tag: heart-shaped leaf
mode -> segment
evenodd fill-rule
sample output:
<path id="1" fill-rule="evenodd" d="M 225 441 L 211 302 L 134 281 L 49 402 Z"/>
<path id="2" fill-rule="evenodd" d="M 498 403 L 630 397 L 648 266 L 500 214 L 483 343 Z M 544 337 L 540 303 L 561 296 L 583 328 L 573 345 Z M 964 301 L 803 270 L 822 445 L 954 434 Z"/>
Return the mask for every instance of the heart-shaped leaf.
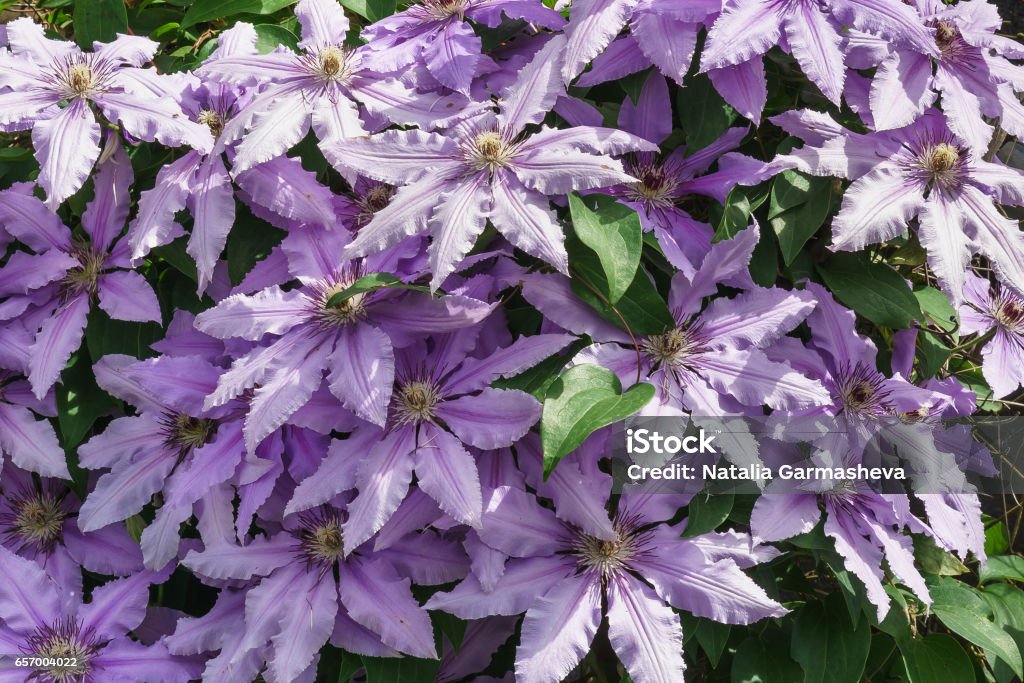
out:
<path id="1" fill-rule="evenodd" d="M 560 459 L 576 448 L 592 433 L 600 428 L 624 419 L 637 412 L 653 398 L 655 391 L 651 384 L 639 383 L 622 392 L 621 382 L 613 372 L 597 365 L 583 364 L 569 369 L 553 382 L 546 395 L 542 413 L 541 432 L 545 477 L 551 472 Z"/>
<path id="2" fill-rule="evenodd" d="M 574 193 L 569 195 L 569 203 L 574 230 L 580 240 L 597 254 L 605 277 L 606 289 L 603 293 L 613 305 L 617 303 L 633 281 L 640 263 L 642 247 L 642 231 L 638 213 L 610 197 L 602 195 L 591 195 L 584 199 Z"/>

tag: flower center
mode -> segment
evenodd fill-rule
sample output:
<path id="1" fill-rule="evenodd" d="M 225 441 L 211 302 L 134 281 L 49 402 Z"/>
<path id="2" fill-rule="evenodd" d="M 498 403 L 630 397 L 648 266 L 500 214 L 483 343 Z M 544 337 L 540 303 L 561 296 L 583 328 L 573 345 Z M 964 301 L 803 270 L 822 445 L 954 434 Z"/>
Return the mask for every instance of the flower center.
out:
<path id="1" fill-rule="evenodd" d="M 43 659 L 44 666 L 36 670 L 29 678 L 46 683 L 80 683 L 89 680 L 88 676 L 93 668 L 90 663 L 100 649 L 93 628 L 83 630 L 81 623 L 71 616 L 56 620 L 52 625 L 40 627 L 29 638 L 23 651 L 26 655 Z M 64 666 L 49 663 L 54 661 L 58 662 Z"/>
<path id="2" fill-rule="evenodd" d="M 197 122 L 207 126 L 215 139 L 219 137 L 223 130 L 226 123 L 226 117 L 220 113 L 214 110 L 204 109 L 199 114 L 197 118 Z"/>
<path id="3" fill-rule="evenodd" d="M 838 401 L 845 411 L 855 414 L 864 415 L 880 415 L 893 413 L 889 400 L 889 394 L 884 387 L 885 378 L 878 372 L 859 364 L 854 368 L 841 370 L 838 385 Z"/>
<path id="4" fill-rule="evenodd" d="M 698 330 L 693 326 L 689 327 L 679 326 L 660 335 L 650 336 L 641 341 L 641 348 L 653 362 L 657 366 L 666 366 L 672 368 L 686 367 L 697 356 L 709 350 L 705 343 L 697 334 Z"/>
<path id="5" fill-rule="evenodd" d="M 436 386 L 431 382 L 419 380 L 409 382 L 401 385 L 396 393 L 396 416 L 399 424 L 415 423 L 429 420 L 433 418 L 436 407 L 440 400 L 440 395 Z"/>
<path id="6" fill-rule="evenodd" d="M 337 294 L 343 292 L 351 286 L 352 282 L 344 281 L 331 286 L 326 289 L 323 298 L 321 319 L 332 325 L 339 326 L 346 326 L 357 322 L 365 313 L 365 293 L 357 293 L 334 305 L 327 305 L 331 298 Z"/>
<path id="7" fill-rule="evenodd" d="M 164 439 L 165 444 L 169 447 L 178 450 L 182 456 L 194 449 L 200 448 L 208 443 L 216 424 L 214 420 L 195 418 L 183 413 L 178 413 L 165 416 L 162 420 Z"/>
<path id="8" fill-rule="evenodd" d="M 70 66 L 67 73 L 67 83 L 70 90 L 77 95 L 85 95 L 92 89 L 94 81 L 94 74 L 92 68 L 87 64 L 78 63 Z"/>
<path id="9" fill-rule="evenodd" d="M 1009 292 L 1001 291 L 994 301 L 993 317 L 997 324 L 1008 331 L 1018 333 L 1024 332 L 1024 301 Z"/>
<path id="10" fill-rule="evenodd" d="M 918 155 L 917 160 L 911 163 L 915 168 L 915 174 L 923 175 L 922 180 L 928 181 L 946 190 L 955 190 L 961 185 L 964 179 L 968 162 L 968 154 L 965 150 L 949 142 L 925 145 Z"/>
<path id="11" fill-rule="evenodd" d="M 462 17 L 467 4 L 467 0 L 423 0 L 422 4 L 427 9 L 431 16 L 438 20 L 442 20 L 450 18 L 454 16 Z"/>
<path id="12" fill-rule="evenodd" d="M 91 296 L 96 294 L 98 287 L 98 276 L 103 270 L 107 255 L 96 251 L 87 245 L 79 243 L 72 248 L 71 255 L 78 260 L 79 266 L 69 269 L 63 281 L 64 288 L 74 293 L 88 292 Z"/>
<path id="13" fill-rule="evenodd" d="M 381 183 L 374 184 L 358 201 L 360 210 L 356 218 L 358 227 L 363 227 L 371 221 L 376 213 L 389 206 L 391 200 L 395 192 L 394 188 L 388 185 Z"/>
<path id="14" fill-rule="evenodd" d="M 330 46 L 321 50 L 318 54 L 318 72 L 322 79 L 326 81 L 339 82 L 345 80 L 350 75 L 351 71 L 348 62 L 348 58 L 347 51 L 343 48 L 335 46 Z"/>
<path id="15" fill-rule="evenodd" d="M 470 145 L 468 155 L 470 163 L 479 170 L 486 170 L 493 171 L 499 168 L 507 166 L 514 154 L 515 148 L 504 139 L 501 134 L 495 131 L 487 131 L 477 136 Z"/>
<path id="16" fill-rule="evenodd" d="M 617 517 L 613 524 L 616 537 L 612 540 L 599 539 L 582 532 L 578 531 L 571 544 L 569 553 L 577 558 L 577 565 L 581 570 L 598 572 L 604 580 L 628 567 L 629 561 L 647 552 L 646 544 L 650 534 L 638 530 L 637 519 L 621 519 Z"/>
<path id="17" fill-rule="evenodd" d="M 929 164 L 933 171 L 937 173 L 947 172 L 953 169 L 956 165 L 960 157 L 958 150 L 948 143 L 941 143 L 933 148 L 930 155 Z"/>
<path id="18" fill-rule="evenodd" d="M 299 552 L 311 564 L 315 564 L 327 569 L 344 556 L 343 534 L 338 516 L 334 511 L 325 512 L 315 511 L 304 514 L 300 520 L 301 527 L 296 534 L 299 541 Z"/>
<path id="19" fill-rule="evenodd" d="M 678 180 L 667 175 L 663 167 L 652 159 L 642 161 L 633 161 L 627 164 L 627 172 L 640 180 L 628 187 L 627 194 L 630 200 L 644 204 L 648 209 L 661 208 L 668 208 L 674 205 L 675 193 L 679 184 Z"/>
<path id="20" fill-rule="evenodd" d="M 52 549 L 61 538 L 64 523 L 67 513 L 63 508 L 61 499 L 52 493 L 45 492 L 41 493 L 33 493 L 29 496 L 11 501 L 14 513 L 10 529 L 26 543 L 48 550 Z"/>

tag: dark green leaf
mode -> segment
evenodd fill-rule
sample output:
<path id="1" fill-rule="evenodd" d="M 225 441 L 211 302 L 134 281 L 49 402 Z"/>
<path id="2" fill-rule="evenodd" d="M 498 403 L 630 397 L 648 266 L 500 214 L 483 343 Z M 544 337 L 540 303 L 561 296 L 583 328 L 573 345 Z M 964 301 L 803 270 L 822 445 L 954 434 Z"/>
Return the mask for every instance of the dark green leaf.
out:
<path id="1" fill-rule="evenodd" d="M 105 42 L 113 41 L 118 33 L 127 33 L 128 27 L 128 18 L 124 0 L 75 0 L 74 7 L 74 20 L 73 27 L 76 40 L 80 47 L 87 50 L 92 50 L 94 41 Z"/>
<path id="2" fill-rule="evenodd" d="M 1024 557 L 1017 555 L 1009 555 L 1005 556 L 989 557 L 987 563 L 980 568 L 980 582 L 985 583 L 1000 580 L 1011 580 L 1024 582 Z"/>
<path id="3" fill-rule="evenodd" d="M 950 355 L 950 350 L 939 336 L 927 331 L 922 331 L 918 338 L 919 348 L 917 372 L 921 378 L 931 378 L 943 367 Z"/>
<path id="4" fill-rule="evenodd" d="M 728 640 L 732 626 L 707 619 L 699 619 L 694 634 L 698 642 L 707 655 L 713 667 L 717 667 Z"/>
<path id="5" fill-rule="evenodd" d="M 637 273 L 642 249 L 642 231 L 638 213 L 611 197 L 600 195 L 591 195 L 584 199 L 574 193 L 569 195 L 569 204 L 574 230 L 579 239 L 597 255 L 604 274 L 603 284 L 607 287 L 602 292 L 611 304 L 616 304 L 629 287 Z"/>
<path id="6" fill-rule="evenodd" d="M 937 546 L 929 536 L 919 535 L 913 539 L 915 557 L 921 566 L 922 570 L 930 574 L 944 576 L 954 576 L 963 574 L 969 571 L 960 560 L 950 553 Z"/>
<path id="7" fill-rule="evenodd" d="M 559 460 L 577 447 L 592 433 L 600 428 L 624 419 L 640 410 L 654 395 L 654 386 L 644 383 L 636 384 L 623 393 L 619 379 L 613 372 L 597 365 L 583 364 L 569 369 L 552 383 L 545 398 L 541 421 L 541 434 L 545 476 L 553 469 Z"/>
<path id="8" fill-rule="evenodd" d="M 1014 640 L 990 619 L 992 612 L 987 603 L 976 590 L 955 580 L 941 577 L 934 582 L 930 582 L 929 588 L 933 602 L 932 609 L 941 622 L 952 631 L 970 642 L 982 648 L 1007 664 L 1018 677 L 1024 675 L 1021 654 Z"/>
<path id="9" fill-rule="evenodd" d="M 680 89 L 677 100 L 677 108 L 682 127 L 686 134 L 686 153 L 690 155 L 706 146 L 721 136 L 737 117 L 736 111 L 722 99 L 706 74 L 700 74 L 687 80 L 685 87 Z"/>
<path id="10" fill-rule="evenodd" d="M 901 275 L 886 265 L 869 261 L 865 255 L 843 252 L 832 255 L 827 264 L 817 266 L 827 285 L 841 302 L 881 327 L 896 328 L 908 328 L 913 321 L 921 318 L 921 311 L 916 298 Z"/>
<path id="11" fill-rule="evenodd" d="M 793 683 L 802 680 L 800 667 L 790 659 L 784 648 L 773 647 L 761 642 L 752 636 L 746 640 L 737 648 L 733 661 L 730 676 L 732 683 Z"/>
<path id="12" fill-rule="evenodd" d="M 919 639 L 914 639 L 901 644 L 900 649 L 910 683 L 966 683 L 976 680 L 970 657 L 955 639 L 945 634 L 931 634 Z"/>
<path id="13" fill-rule="evenodd" d="M 90 356 L 96 360 L 107 354 L 127 354 L 141 359 L 156 355 L 149 346 L 164 336 L 160 325 L 153 323 L 141 323 L 113 320 L 97 307 L 90 312 L 85 333 L 85 340 Z"/>
<path id="14" fill-rule="evenodd" d="M 261 24 L 255 26 L 256 37 L 255 47 L 260 54 L 267 54 L 281 45 L 297 52 L 299 39 L 296 35 L 287 29 L 279 25 L 273 24 Z"/>
<path id="15" fill-rule="evenodd" d="M 577 341 L 565 352 L 551 356 L 540 363 L 517 375 L 504 379 L 500 378 L 492 383 L 493 387 L 503 389 L 516 389 L 530 394 L 539 400 L 543 400 L 549 387 L 558 377 L 561 370 L 572 356 L 586 344 L 582 341 Z"/>
<path id="16" fill-rule="evenodd" d="M 714 530 L 727 519 L 733 507 L 734 501 L 734 494 L 729 493 L 713 495 L 698 494 L 690 503 L 687 509 L 686 527 L 682 536 L 690 537 L 697 536 Z"/>
<path id="17" fill-rule="evenodd" d="M 804 245 L 820 228 L 829 214 L 834 201 L 833 181 L 829 178 L 805 178 L 794 172 L 787 171 L 807 181 L 807 190 L 802 201 L 770 218 L 770 224 L 777 238 L 784 262 L 787 266 L 791 264 Z M 773 184 L 772 195 L 772 210 L 778 208 L 795 199 L 793 190 L 784 190 L 781 197 L 777 197 L 778 184 L 782 177 Z"/>
<path id="18" fill-rule="evenodd" d="M 398 0 L 341 0 L 341 4 L 346 8 L 356 13 L 370 21 L 376 21 L 391 15 L 396 12 Z"/>
<path id="19" fill-rule="evenodd" d="M 955 309 L 950 303 L 945 294 L 935 288 L 926 286 L 914 290 L 914 295 L 917 299 L 926 321 L 934 324 L 945 332 L 953 332 L 958 326 L 958 316 Z"/>
<path id="20" fill-rule="evenodd" d="M 835 608 L 843 609 L 841 599 L 834 595 L 824 603 L 810 602 L 800 609 L 796 616 L 791 643 L 791 655 L 805 671 L 804 683 L 823 683 L 827 681 L 837 683 L 859 683 L 871 645 L 871 629 L 867 621 L 861 619 L 858 628 L 851 630 L 845 620 L 835 619 Z"/>
<path id="21" fill-rule="evenodd" d="M 182 21 L 182 26 L 186 28 L 202 22 L 231 17 L 240 14 L 251 14 L 264 15 L 273 13 L 291 5 L 295 4 L 296 0 L 196 0 L 188 9 Z M 80 0 L 88 3 L 94 0 Z"/>
<path id="22" fill-rule="evenodd" d="M 57 416 L 63 446 L 68 449 L 73 449 L 81 443 L 97 418 L 112 408 L 115 404 L 111 397 L 97 386 L 91 368 L 88 355 L 81 351 L 74 356 L 62 375 L 62 382 L 56 386 Z"/>
<path id="23" fill-rule="evenodd" d="M 400 681 L 404 683 L 434 683 L 440 666 L 440 660 L 419 659 L 410 657 L 380 658 L 363 656 L 362 660 L 366 671 L 366 683 L 396 683 Z"/>
<path id="24" fill-rule="evenodd" d="M 732 188 L 726 198 L 721 217 L 717 223 L 713 242 L 718 242 L 730 239 L 750 225 L 750 215 L 767 200 L 768 194 L 763 187 L 749 187 L 737 185 Z"/>

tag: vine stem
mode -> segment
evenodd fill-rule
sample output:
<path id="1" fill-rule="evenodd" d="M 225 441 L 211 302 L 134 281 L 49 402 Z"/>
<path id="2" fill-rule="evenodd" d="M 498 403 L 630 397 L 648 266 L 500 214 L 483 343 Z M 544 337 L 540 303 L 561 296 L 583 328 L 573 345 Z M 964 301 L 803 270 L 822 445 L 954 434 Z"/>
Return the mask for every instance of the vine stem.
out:
<path id="1" fill-rule="evenodd" d="M 575 278 L 591 292 L 614 313 L 626 331 L 630 338 L 637 358 L 637 367 L 635 385 L 641 381 L 641 366 L 642 360 L 641 351 L 635 335 L 627 322 L 615 306 L 609 302 L 607 298 L 576 271 L 570 269 L 570 275 Z"/>

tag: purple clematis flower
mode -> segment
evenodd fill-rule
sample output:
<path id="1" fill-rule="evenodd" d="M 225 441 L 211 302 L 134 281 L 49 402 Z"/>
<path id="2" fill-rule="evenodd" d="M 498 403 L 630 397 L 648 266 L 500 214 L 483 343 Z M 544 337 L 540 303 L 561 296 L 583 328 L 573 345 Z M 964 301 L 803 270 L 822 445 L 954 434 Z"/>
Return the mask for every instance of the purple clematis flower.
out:
<path id="1" fill-rule="evenodd" d="M 357 104 L 363 104 L 371 114 L 384 117 L 397 123 L 426 126 L 459 113 L 465 97 L 415 92 L 395 79 L 384 77 L 370 69 L 367 47 L 351 49 L 342 45 L 350 24 L 341 6 L 332 0 L 300 0 L 295 10 L 301 29 L 300 54 L 283 51 L 262 55 L 239 55 L 213 60 L 199 70 L 200 75 L 219 82 L 250 86 L 265 84 L 263 91 L 227 124 L 223 133 L 226 139 L 235 139 L 247 130 L 233 161 L 234 172 L 238 173 L 283 154 L 305 136 L 311 124 L 322 145 L 366 134 Z"/>
<path id="2" fill-rule="evenodd" d="M 140 259 L 151 249 L 168 243 L 181 234 L 174 215 L 187 207 L 193 217 L 193 225 L 186 250 L 196 261 L 199 293 L 206 290 L 235 219 L 235 194 L 225 161 L 234 152 L 233 147 L 222 138 L 224 128 L 253 98 L 252 90 L 230 84 L 210 83 L 192 83 L 181 93 L 182 108 L 193 120 L 208 127 L 215 142 L 211 151 L 194 150 L 162 168 L 157 175 L 154 187 L 141 193 L 138 214 L 129 227 L 128 237 L 133 261 Z M 335 223 L 331 191 L 317 181 L 314 174 L 303 170 L 299 160 L 281 156 L 237 174 L 236 181 L 244 201 L 288 220 L 333 227 Z M 210 59 L 255 55 L 255 29 L 251 24 L 241 23 L 219 35 L 218 48 Z"/>
<path id="3" fill-rule="evenodd" d="M 993 202 L 1024 206 L 1024 174 L 1015 169 L 981 159 L 952 134 L 940 113 L 932 109 L 910 126 L 887 133 L 857 134 L 838 127 L 825 115 L 812 115 L 801 122 L 791 117 L 776 119 L 788 132 L 805 138 L 808 144 L 773 162 L 819 176 L 837 176 L 854 180 L 845 194 L 840 212 L 833 220 L 833 250 L 859 250 L 869 244 L 892 240 L 905 231 L 911 218 L 918 217 L 917 236 L 928 251 L 928 261 L 944 292 L 953 302 L 960 302 L 966 279 L 966 265 L 976 251 L 987 257 L 1001 280 L 1012 289 L 1024 282 L 1024 237 L 1016 223 L 1001 214 Z"/>
<path id="4" fill-rule="evenodd" d="M 250 453 L 262 439 L 287 421 L 320 387 L 326 370 L 329 389 L 343 405 L 362 419 L 381 426 L 385 421 L 395 373 L 394 348 L 410 343 L 417 335 L 448 331 L 472 325 L 490 314 L 492 306 L 477 299 L 456 293 L 434 299 L 425 293 L 388 289 L 358 293 L 340 304 L 328 307 L 326 302 L 369 272 L 400 272 L 401 261 L 391 252 L 359 262 L 339 261 L 337 255 L 347 239 L 343 231 L 300 231 L 294 232 L 293 269 L 303 286 L 286 292 L 274 285 L 253 295 L 235 294 L 196 318 L 196 328 L 217 338 L 239 337 L 257 342 L 267 335 L 276 335 L 268 345 L 258 346 L 235 362 L 206 401 L 207 406 L 218 406 L 256 386 L 245 427 L 245 441 Z"/>
<path id="5" fill-rule="evenodd" d="M 847 24 L 874 33 L 899 45 L 912 45 L 932 55 L 939 53 L 929 29 L 925 28 L 912 10 L 893 0 L 728 0 L 709 31 L 701 62 L 702 71 L 743 63 L 764 53 L 777 44 L 785 45 L 800 65 L 805 74 L 829 100 L 838 105 L 841 101 L 846 72 L 840 32 L 842 25 Z"/>
<path id="6" fill-rule="evenodd" d="M 482 501 L 481 486 L 475 460 L 463 444 L 489 450 L 509 446 L 522 437 L 540 418 L 540 403 L 525 391 L 490 388 L 491 381 L 523 372 L 571 343 L 571 335 L 558 334 L 523 337 L 506 347 L 484 352 L 479 326 L 470 330 L 434 337 L 429 352 L 423 343 L 403 349 L 396 357 L 396 380 L 384 436 L 370 447 L 354 447 L 348 457 L 360 459 L 356 480 L 359 494 L 349 507 L 349 518 L 345 524 L 346 552 L 351 552 L 385 525 L 408 493 L 414 470 L 417 476 L 419 489 L 435 500 L 446 513 L 460 523 L 479 527 Z M 480 344 L 476 357 L 468 357 L 474 341 Z"/>
<path id="7" fill-rule="evenodd" d="M 960 311 L 960 335 L 978 334 L 983 336 L 992 333 L 992 337 L 982 349 L 982 373 L 993 393 L 993 398 L 1002 398 L 1009 395 L 1024 383 L 1024 298 L 1004 287 L 991 288 L 988 281 L 972 274 L 968 274 Z"/>
<path id="8" fill-rule="evenodd" d="M 680 538 L 680 528 L 664 525 L 667 494 L 623 495 L 610 519 L 603 510 L 610 488 L 610 478 L 592 468 L 576 469 L 573 462 L 561 461 L 558 468 L 574 468 L 563 481 L 576 484 L 571 489 L 549 480 L 549 491 L 565 500 L 587 501 L 593 504 L 558 506 L 558 516 L 529 493 L 512 485 L 497 488 L 488 502 L 478 534 L 484 543 L 511 557 L 492 590 L 485 590 L 476 576 L 472 574 L 450 591 L 435 594 L 426 605 L 469 619 L 526 612 L 516 656 L 516 678 L 538 683 L 560 682 L 584 657 L 604 617 L 612 646 L 634 682 L 679 681 L 683 678 L 682 631 L 674 608 L 721 622 L 745 624 L 787 612 L 739 569 L 756 563 L 749 552 L 731 553 L 699 538 Z M 595 522 L 608 533 L 593 535 Z"/>
<path id="9" fill-rule="evenodd" d="M 232 405 L 213 412 L 202 410 L 203 398 L 214 389 L 221 370 L 194 356 L 166 356 L 140 361 L 124 355 L 106 355 L 93 365 L 97 381 L 105 391 L 137 407 L 138 415 L 114 419 L 105 430 L 78 448 L 82 468 L 111 470 L 100 477 L 79 512 L 79 523 L 86 532 L 96 531 L 139 512 L 155 493 L 163 492 L 163 502 L 153 522 L 143 531 L 141 543 L 147 566 L 158 570 L 174 557 L 178 547 L 180 524 L 192 516 L 193 506 L 211 489 L 241 472 L 245 484 L 270 465 L 264 461 L 244 461 L 245 451 L 242 436 L 241 405 Z"/>
<path id="10" fill-rule="evenodd" d="M 325 152 L 334 166 L 360 172 L 379 181 L 407 185 L 399 189 L 391 206 L 377 214 L 345 251 L 351 256 L 380 251 L 406 236 L 429 229 L 434 237 L 429 251 L 432 274 L 431 288 L 437 289 L 468 253 L 489 219 L 513 245 L 567 272 L 563 232 L 549 206 L 548 196 L 612 185 L 636 180 L 625 173 L 621 163 L 605 155 L 639 150 L 654 151 L 657 147 L 624 132 L 592 127 L 578 127 L 563 131 L 545 128 L 535 135 L 524 134 L 527 125 L 540 123 L 563 91 L 556 74 L 564 53 L 564 38 L 555 36 L 544 45 L 506 91 L 497 115 L 487 112 L 452 127 L 448 137 L 417 131 L 389 131 L 364 140 L 350 140 L 328 146 Z"/>
<path id="11" fill-rule="evenodd" d="M 101 165 L 95 179 L 95 195 L 80 219 L 87 239 L 73 238 L 71 230 L 23 185 L 0 193 L 0 222 L 35 251 L 35 256 L 24 251 L 14 254 L 0 272 L 0 293 L 23 303 L 23 311 L 34 305 L 44 317 L 39 318 L 34 344 L 29 350 L 28 377 L 36 398 L 42 398 L 55 383 L 71 355 L 79 347 L 91 307 L 95 301 L 112 319 L 139 322 L 161 322 L 159 302 L 150 285 L 140 273 L 130 270 L 127 241 L 117 239 L 128 217 L 130 199 L 128 191 L 133 179 L 131 162 L 115 138 L 112 153 Z"/>
<path id="12" fill-rule="evenodd" d="M 129 634 L 141 625 L 146 615 L 150 584 L 163 582 L 169 574 L 160 575 L 147 571 L 112 581 L 93 589 L 90 603 L 80 603 L 80 594 L 62 596 L 57 587 L 36 563 L 0 548 L 0 619 L 5 647 L 12 653 L 48 659 L 68 657 L 76 659 L 75 668 L 40 668 L 31 674 L 33 680 L 52 681 L 68 680 L 131 683 L 144 680 L 153 683 L 187 683 L 199 675 L 202 667 L 193 660 L 171 656 L 162 638 L 148 645 L 133 640 Z M 26 680 L 27 672 L 11 670 L 4 678 L 9 681 Z"/>
<path id="13" fill-rule="evenodd" d="M 878 619 L 882 620 L 889 609 L 890 601 L 882 583 L 885 578 L 882 562 L 884 557 L 895 576 L 908 587 L 926 604 L 932 604 L 924 579 L 914 565 L 914 554 L 910 536 L 903 534 L 904 530 L 921 533 L 928 532 L 927 526 L 910 512 L 910 501 L 906 495 L 877 493 L 868 488 L 864 482 L 822 481 L 815 482 L 824 490 L 805 494 L 789 494 L 770 492 L 771 484 L 755 503 L 751 518 L 752 533 L 758 542 L 777 541 L 811 531 L 824 516 L 824 533 L 834 540 L 837 552 L 843 557 L 846 568 L 864 584 L 869 602 L 876 606 Z"/>
<path id="14" fill-rule="evenodd" d="M 400 71 L 415 63 L 422 63 L 430 74 L 444 87 L 468 95 L 472 80 L 478 73 L 482 58 L 482 41 L 468 21 L 496 29 L 504 19 L 521 19 L 543 28 L 558 30 L 566 24 L 561 14 L 546 7 L 537 0 L 423 0 L 407 9 L 380 20 L 365 28 L 361 34 L 373 53 L 369 59 L 376 69 L 384 73 Z"/>
<path id="15" fill-rule="evenodd" d="M 84 53 L 73 43 L 45 38 L 42 27 L 24 17 L 5 26 L 11 49 L 0 52 L 0 86 L 9 89 L 0 93 L 0 129 L 8 131 L 32 129 L 32 139 L 41 168 L 38 183 L 47 193 L 47 206 L 53 208 L 80 189 L 100 154 L 100 124 L 89 104 L 94 105 L 106 120 L 118 124 L 132 137 L 173 146 L 186 145 L 205 151 L 210 149 L 212 141 L 207 129 L 184 116 L 176 100 L 173 81 L 139 66 L 153 58 L 159 44 L 144 37 L 120 35 L 115 41 L 107 44 L 96 43 L 94 52 Z"/>
<path id="16" fill-rule="evenodd" d="M 557 275 L 533 275 L 524 283 L 523 296 L 554 323 L 573 332 L 590 335 L 597 343 L 579 352 L 573 362 L 597 364 L 616 372 L 626 385 L 635 382 L 638 374 L 651 380 L 657 390 L 657 398 L 646 408 L 677 415 L 687 411 L 699 416 L 717 416 L 742 413 L 743 406 L 760 408 L 764 404 L 775 410 L 794 410 L 828 403 L 828 393 L 819 382 L 795 371 L 788 363 L 770 360 L 764 350 L 803 320 L 814 309 L 814 301 L 808 293 L 756 287 L 749 279 L 748 264 L 759 233 L 756 227 L 746 229 L 733 239 L 715 244 L 691 278 L 680 272 L 674 277 L 668 305 L 677 325 L 661 334 L 638 338 L 639 351 L 625 332 L 611 325 L 571 294 L 567 279 Z M 714 299 L 701 311 L 703 298 L 716 293 L 719 282 L 748 290 L 734 297 Z"/>
<path id="17" fill-rule="evenodd" d="M 3 491 L 0 495 L 0 535 L 4 547 L 20 556 L 34 561 L 60 589 L 61 601 L 67 604 L 82 593 L 82 568 L 97 574 L 124 576 L 143 570 L 142 556 L 138 543 L 129 536 L 125 525 L 112 525 L 98 532 L 84 534 L 77 524 L 77 516 L 81 503 L 77 495 L 62 481 L 43 477 L 37 482 L 30 473 L 8 464 L 3 467 Z"/>
<path id="18" fill-rule="evenodd" d="M 417 583 L 432 583 L 426 573 L 433 570 L 441 583 L 458 579 L 466 570 L 458 560 L 458 546 L 439 537 L 412 540 L 383 554 L 364 548 L 346 555 L 343 550 L 345 510 L 330 505 L 287 517 L 280 532 L 253 540 L 246 546 L 222 544 L 189 553 L 182 563 L 202 577 L 218 582 L 228 579 L 254 582 L 242 595 L 225 592 L 212 612 L 199 620 L 183 620 L 170 642 L 176 651 L 221 649 L 220 654 L 208 664 L 207 675 L 212 671 L 254 667 L 246 680 L 252 680 L 265 658 L 274 680 L 293 681 L 305 670 L 323 645 L 329 641 L 352 652 L 374 656 L 398 656 L 400 652 L 423 658 L 437 658 L 430 618 L 411 593 L 409 579 L 402 576 L 391 558 L 401 556 L 403 548 L 421 557 L 426 572 L 416 573 Z M 235 627 L 193 645 L 192 622 L 208 620 L 216 626 L 226 611 Z M 237 623 L 244 614 L 244 630 L 238 634 Z M 424 551 L 432 546 L 433 554 Z"/>
<path id="19" fill-rule="evenodd" d="M 679 147 L 662 158 L 648 151 L 628 155 L 624 161 L 625 170 L 639 181 L 602 190 L 638 212 L 644 230 L 654 232 L 667 259 L 677 268 L 691 277 L 709 251 L 714 230 L 708 223 L 695 219 L 678 204 L 691 195 L 709 196 L 724 204 L 729 190 L 737 184 L 755 184 L 761 180 L 763 163 L 737 153 L 726 153 L 739 145 L 748 131 L 743 128 L 731 128 L 718 139 L 688 156 L 686 147 Z M 670 133 L 672 114 L 667 83 L 660 74 L 650 74 L 635 105 L 626 97 L 618 115 L 621 129 L 659 144 L 663 143 Z M 717 171 L 697 177 L 717 162 L 719 167 Z"/>
<path id="20" fill-rule="evenodd" d="M 1003 129 L 1019 137 L 1024 135 L 1024 107 L 1014 92 L 1024 91 L 1024 68 L 1007 60 L 1024 58 L 1024 49 L 1020 44 L 995 34 L 1002 24 L 996 7 L 984 2 L 967 2 L 948 5 L 938 0 L 915 0 L 914 4 L 920 13 L 924 24 L 934 29 L 938 52 L 918 50 L 912 45 L 900 47 L 884 46 L 887 54 L 878 66 L 871 84 L 869 100 L 874 128 L 878 130 L 894 129 L 910 124 L 941 96 L 949 128 L 979 156 L 985 155 L 994 130 L 982 117 L 998 118 Z"/>
<path id="21" fill-rule="evenodd" d="M 48 417 L 56 417 L 56 406 L 52 392 L 48 392 L 42 400 L 35 398 L 27 381 L 18 379 L 11 373 L 0 369 L 0 455 L 6 455 L 20 468 L 48 477 L 70 478 L 64 454 L 52 425 L 45 419 L 37 419 L 33 411 Z"/>

